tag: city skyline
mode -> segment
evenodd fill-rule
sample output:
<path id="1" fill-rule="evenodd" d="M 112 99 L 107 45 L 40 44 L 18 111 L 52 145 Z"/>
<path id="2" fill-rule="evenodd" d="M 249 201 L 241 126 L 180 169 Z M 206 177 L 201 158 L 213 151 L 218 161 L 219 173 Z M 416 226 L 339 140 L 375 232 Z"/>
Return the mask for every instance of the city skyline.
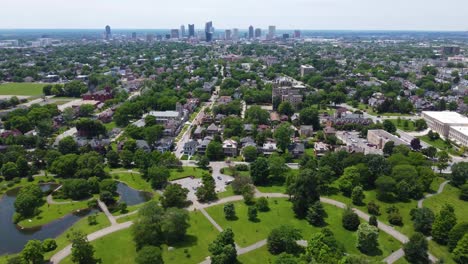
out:
<path id="1" fill-rule="evenodd" d="M 242 0 L 234 2 L 225 2 L 210 0 L 202 0 L 195 3 L 187 1 L 179 1 L 175 3 L 166 3 L 157 5 L 149 0 L 121 1 L 102 0 L 98 2 L 87 0 L 66 3 L 56 0 L 45 0 L 40 2 L 29 0 L 20 0 L 12 2 L 2 3 L 3 14 L 0 18 L 0 29 L 97 29 L 108 24 L 117 29 L 154 29 L 175 28 L 181 25 L 195 24 L 199 30 L 208 21 L 216 21 L 216 29 L 227 29 L 234 28 L 247 29 L 251 24 L 256 28 L 266 29 L 270 25 L 276 25 L 278 29 L 327 30 L 411 30 L 434 31 L 468 31 L 468 17 L 464 12 L 468 7 L 468 2 L 459 0 L 447 0 L 442 4 L 433 0 L 426 1 L 418 0 L 410 2 L 399 0 L 389 2 L 365 0 L 352 1 L 348 0 L 319 0 L 263 1 L 249 2 Z"/>

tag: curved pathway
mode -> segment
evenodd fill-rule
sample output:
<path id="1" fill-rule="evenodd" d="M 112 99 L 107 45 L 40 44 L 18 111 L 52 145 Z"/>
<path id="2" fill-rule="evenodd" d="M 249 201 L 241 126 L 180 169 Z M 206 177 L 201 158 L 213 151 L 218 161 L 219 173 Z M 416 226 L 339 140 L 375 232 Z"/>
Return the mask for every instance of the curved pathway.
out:
<path id="1" fill-rule="evenodd" d="M 224 198 L 208 204 L 202 204 L 198 202 L 194 202 L 187 210 L 193 211 L 200 210 L 215 227 L 220 231 L 222 231 L 222 229 L 211 217 L 204 209 L 210 207 L 222 204 L 229 202 L 233 202 L 243 200 L 243 196 L 237 195 Z M 114 215 L 112 218 L 114 222 L 111 226 L 98 231 L 89 235 L 87 240 L 92 241 L 114 232 L 129 228 L 133 223 L 133 221 L 129 221 L 121 224 L 116 224 Z M 378 221 L 378 228 L 396 239 L 402 243 L 405 243 L 409 240 L 408 237 L 386 224 Z M 71 253 L 71 244 L 54 255 L 50 260 L 51 263 L 57 264 Z M 289 195 L 280 193 L 263 193 L 257 192 L 255 197 L 280 198 L 289 198 Z M 347 207 L 347 205 L 341 202 L 321 196 L 320 201 L 343 209 Z M 239 248 L 239 251 L 243 254 L 259 248 L 264 245 L 263 240 L 245 248 Z M 367 222 L 371 216 L 356 208 L 352 208 L 355 213 Z M 402 250 L 394 253 L 384 260 L 388 259 L 396 261 L 404 255 Z M 436 257 L 429 253 L 430 260 L 434 262 L 438 260 Z M 390 264 L 394 262 L 386 262 Z M 112 224 L 111 218 L 109 218 Z"/>
<path id="2" fill-rule="evenodd" d="M 431 197 L 442 193 L 445 187 L 449 182 L 450 181 L 443 181 L 445 182 L 441 183 L 436 193 L 430 194 L 428 194 L 423 198 L 418 201 L 418 208 L 422 208 L 423 206 L 423 202 L 427 199 Z"/>

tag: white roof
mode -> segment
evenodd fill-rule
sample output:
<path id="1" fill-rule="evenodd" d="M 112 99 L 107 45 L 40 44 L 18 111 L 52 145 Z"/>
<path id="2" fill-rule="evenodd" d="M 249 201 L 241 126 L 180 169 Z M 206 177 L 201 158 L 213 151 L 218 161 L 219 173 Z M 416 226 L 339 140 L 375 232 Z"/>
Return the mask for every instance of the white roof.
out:
<path id="1" fill-rule="evenodd" d="M 424 111 L 423 114 L 425 114 L 443 123 L 448 124 L 457 124 L 468 125 L 468 118 L 456 112 L 444 111 Z"/>
<path id="2" fill-rule="evenodd" d="M 468 126 L 452 126 L 451 129 L 454 130 L 455 130 L 467 136 L 468 136 Z"/>

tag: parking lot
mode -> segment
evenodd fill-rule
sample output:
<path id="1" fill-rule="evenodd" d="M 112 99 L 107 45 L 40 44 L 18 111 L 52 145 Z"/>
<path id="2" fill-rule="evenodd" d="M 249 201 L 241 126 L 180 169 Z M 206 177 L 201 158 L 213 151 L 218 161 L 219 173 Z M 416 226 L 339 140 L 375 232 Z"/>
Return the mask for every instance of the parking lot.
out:
<path id="1" fill-rule="evenodd" d="M 339 139 L 348 146 L 351 146 L 359 149 L 363 149 L 365 154 L 383 154 L 382 150 L 378 149 L 374 146 L 368 143 L 367 140 L 359 137 L 359 132 L 337 131 L 336 135 L 338 139 Z"/>

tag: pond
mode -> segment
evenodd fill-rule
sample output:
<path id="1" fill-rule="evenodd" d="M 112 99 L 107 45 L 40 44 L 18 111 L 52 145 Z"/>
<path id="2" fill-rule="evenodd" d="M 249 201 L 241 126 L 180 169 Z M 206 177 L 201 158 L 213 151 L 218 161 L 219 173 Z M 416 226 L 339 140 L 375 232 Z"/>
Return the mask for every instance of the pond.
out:
<path id="1" fill-rule="evenodd" d="M 126 183 L 119 182 L 117 186 L 117 192 L 119 193 L 120 197 L 120 202 L 125 202 L 128 206 L 140 204 L 146 202 L 150 200 L 152 196 L 152 194 L 148 192 L 140 191 L 134 189 L 125 184 Z"/>
<path id="2" fill-rule="evenodd" d="M 13 216 L 15 212 L 14 202 L 19 189 L 15 189 L 8 192 L 0 198 L 0 255 L 20 252 L 28 241 L 34 239 L 43 240 L 47 238 L 55 238 L 66 230 L 81 218 L 95 212 L 91 210 L 82 211 L 78 214 L 69 214 L 64 217 L 41 227 L 26 229 L 22 229 L 12 222 Z M 42 184 L 41 189 L 45 192 L 55 189 L 58 185 L 54 184 Z"/>

